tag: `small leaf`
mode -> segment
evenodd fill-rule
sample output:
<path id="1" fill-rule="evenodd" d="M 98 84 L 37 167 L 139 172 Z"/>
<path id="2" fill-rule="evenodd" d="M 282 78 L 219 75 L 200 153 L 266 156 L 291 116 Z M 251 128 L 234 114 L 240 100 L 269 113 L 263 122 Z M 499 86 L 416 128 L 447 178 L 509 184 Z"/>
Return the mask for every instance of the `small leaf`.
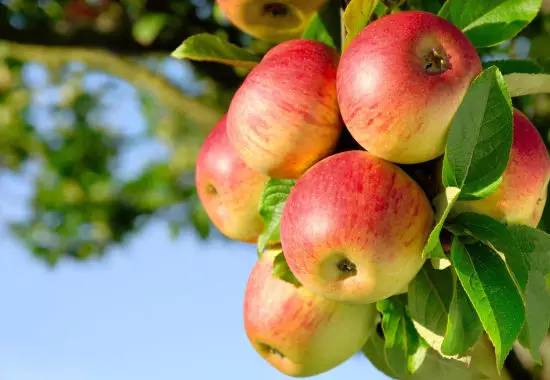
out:
<path id="1" fill-rule="evenodd" d="M 145 46 L 151 45 L 160 33 L 166 24 L 168 18 L 167 14 L 161 13 L 146 13 L 135 22 L 132 29 L 132 33 L 135 40 L 141 44 Z"/>
<path id="2" fill-rule="evenodd" d="M 441 348 L 442 353 L 449 356 L 462 355 L 476 343 L 483 332 L 483 328 L 479 319 L 461 284 L 455 279 L 453 296 L 449 311 L 446 329 Z"/>
<path id="3" fill-rule="evenodd" d="M 217 62 L 238 67 L 251 68 L 255 66 L 260 60 L 258 56 L 245 49 L 232 44 L 218 36 L 206 33 L 200 33 L 187 38 L 171 55 L 176 58 L 181 59 L 187 59 L 199 61 Z"/>
<path id="4" fill-rule="evenodd" d="M 280 238 L 279 235 L 280 220 L 286 200 L 296 181 L 293 180 L 270 179 L 267 183 L 261 198 L 259 208 L 259 212 L 264 221 L 264 229 L 258 239 L 258 252 L 261 254 L 264 250 L 269 242 L 278 242 Z"/>
<path id="5" fill-rule="evenodd" d="M 460 199 L 477 199 L 485 197 L 494 191 L 500 183 L 502 174 L 507 165 L 512 144 L 513 125 L 511 100 L 509 96 L 502 76 L 496 67 L 491 67 L 480 74 L 473 82 L 466 94 L 451 124 L 444 158 L 443 171 L 443 182 L 445 186 L 457 187 L 461 189 Z"/>
<path id="6" fill-rule="evenodd" d="M 550 93 L 550 74 L 538 74 L 516 73 L 512 73 L 504 76 L 506 82 L 512 97 L 515 97 L 527 95 L 545 93 Z"/>
<path id="7" fill-rule="evenodd" d="M 447 187 L 444 193 L 439 195 L 435 200 L 436 206 L 436 224 L 430 234 L 422 253 L 423 258 L 446 258 L 445 254 L 441 245 L 440 238 L 441 231 L 447 217 L 460 194 L 460 189 L 455 187 Z"/>
<path id="8" fill-rule="evenodd" d="M 339 51 L 341 47 L 340 34 L 340 7 L 337 2 L 331 1 L 326 4 L 323 8 L 312 17 L 302 36 L 305 39 L 315 40 L 326 44 L 338 50 Z"/>
<path id="9" fill-rule="evenodd" d="M 351 0 L 344 11 L 343 19 L 346 35 L 344 42 L 344 50 L 349 44 L 361 31 L 369 22 L 372 15 L 377 6 L 378 0 Z"/>
<path id="10" fill-rule="evenodd" d="M 445 18 L 463 30 L 476 47 L 485 47 L 492 46 L 512 38 L 517 34 L 535 18 L 541 6 L 541 0 L 492 0 L 488 1 L 472 0 L 447 0 L 439 12 L 440 16 Z"/>
<path id="11" fill-rule="evenodd" d="M 451 260 L 460 282 L 474 307 L 487 334 L 495 347 L 497 364 L 497 368 L 502 368 L 504 361 L 521 330 L 525 320 L 525 311 L 522 299 L 514 282 L 510 276 L 504 263 L 495 251 L 480 243 L 465 246 L 455 237 L 451 251 Z"/>
<path id="12" fill-rule="evenodd" d="M 301 284 L 294 275 L 290 269 L 288 265 L 284 256 L 283 251 L 275 257 L 273 264 L 273 268 L 272 272 L 273 276 L 289 283 L 297 287 L 301 287 Z"/>
<path id="13" fill-rule="evenodd" d="M 416 354 L 421 343 L 421 339 L 417 332 L 411 319 L 407 313 L 405 306 L 405 302 L 402 296 L 396 296 L 377 302 L 377 308 L 382 314 L 382 328 L 384 333 L 385 343 L 385 351 L 386 361 L 392 370 L 401 377 L 405 376 L 412 369 L 420 367 L 418 362 L 410 358 Z"/>

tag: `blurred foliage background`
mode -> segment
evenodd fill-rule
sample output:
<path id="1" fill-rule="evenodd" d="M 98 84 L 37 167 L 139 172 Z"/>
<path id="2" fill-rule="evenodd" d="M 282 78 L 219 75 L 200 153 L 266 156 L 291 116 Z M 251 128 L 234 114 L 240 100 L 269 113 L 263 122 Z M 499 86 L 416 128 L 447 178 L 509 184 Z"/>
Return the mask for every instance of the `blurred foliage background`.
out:
<path id="1" fill-rule="evenodd" d="M 211 0 L 65 0 L 0 0 L 0 173 L 9 172 L 15 175 L 32 174 L 33 188 L 29 214 L 19 220 L 3 220 L 36 257 L 52 265 L 64 257 L 81 260 L 102 255 L 112 245 L 121 243 L 153 217 L 162 219 L 175 235 L 192 229 L 206 239 L 210 233 L 208 221 L 196 198 L 193 181 L 194 158 L 206 134 L 225 110 L 244 73 L 218 64 L 179 62 L 168 56 L 187 36 L 201 32 L 214 33 L 260 53 L 265 52 L 270 46 L 255 40 L 231 27 Z M 533 23 L 514 40 L 482 52 L 485 60 L 508 58 L 531 58 L 543 61 L 550 56 L 550 2 L 545 2 L 544 9 Z M 515 100 L 517 106 L 530 115 L 548 143 L 550 124 L 550 95 L 538 95 Z M 146 141 L 153 141 L 160 147 L 153 159 L 142 165 L 132 164 L 129 171 L 123 162 L 141 162 L 139 155 L 127 157 Z M 442 0 L 409 0 L 403 8 L 437 9 Z M 121 121 L 131 117 L 139 122 L 133 129 L 121 128 Z M 122 105 L 133 104 L 132 109 Z"/>

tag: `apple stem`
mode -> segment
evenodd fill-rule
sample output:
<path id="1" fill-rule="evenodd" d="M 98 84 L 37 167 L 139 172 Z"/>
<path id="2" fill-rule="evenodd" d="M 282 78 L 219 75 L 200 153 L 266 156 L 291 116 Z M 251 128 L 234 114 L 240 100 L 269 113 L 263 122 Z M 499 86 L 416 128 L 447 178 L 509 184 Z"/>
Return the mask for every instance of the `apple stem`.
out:
<path id="1" fill-rule="evenodd" d="M 274 17 L 286 16 L 289 12 L 288 6 L 282 3 L 277 3 L 273 2 L 275 3 L 268 3 L 263 6 L 263 10 L 264 14 L 270 14 Z"/>
<path id="2" fill-rule="evenodd" d="M 426 72 L 431 75 L 435 75 L 444 73 L 451 68 L 450 60 L 443 49 L 433 48 L 429 52 L 425 57 L 425 61 L 424 68 Z"/>

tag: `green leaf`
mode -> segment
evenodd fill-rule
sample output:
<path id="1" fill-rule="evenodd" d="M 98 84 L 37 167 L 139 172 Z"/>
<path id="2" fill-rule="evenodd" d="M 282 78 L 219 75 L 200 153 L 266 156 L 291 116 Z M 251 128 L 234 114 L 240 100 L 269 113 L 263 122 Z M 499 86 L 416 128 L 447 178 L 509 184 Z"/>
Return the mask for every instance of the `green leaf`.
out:
<path id="1" fill-rule="evenodd" d="M 506 225 L 488 216 L 474 213 L 463 213 L 454 218 L 451 229 L 460 228 L 465 233 L 492 247 L 499 252 L 503 253 L 506 259 L 506 263 L 518 284 L 520 289 L 524 289 L 528 278 L 529 264 L 527 254 L 520 249 L 516 242 L 516 240 Z"/>
<path id="2" fill-rule="evenodd" d="M 362 349 L 363 354 L 367 357 L 372 365 L 385 374 L 389 377 L 393 378 L 397 378 L 397 374 L 391 369 L 386 361 L 385 350 L 385 342 L 383 338 L 378 335 L 380 334 L 376 333 L 371 334 L 370 338 Z"/>
<path id="3" fill-rule="evenodd" d="M 546 93 L 550 93 L 550 74 L 539 74 L 517 73 L 512 73 L 504 76 L 504 77 L 510 92 L 510 96 L 514 97 L 535 94 Z"/>
<path id="4" fill-rule="evenodd" d="M 349 44 L 361 31 L 369 22 L 372 15 L 378 3 L 378 0 L 351 0 L 344 11 L 343 19 L 346 35 L 344 42 L 344 50 Z"/>
<path id="5" fill-rule="evenodd" d="M 436 334 L 443 335 L 445 331 L 449 309 L 453 292 L 453 281 L 451 269 L 439 270 L 435 269 L 427 262 L 409 285 L 408 292 L 408 306 L 410 314 L 414 321 Z"/>
<path id="6" fill-rule="evenodd" d="M 462 355 L 476 343 L 481 335 L 483 330 L 481 323 L 461 284 L 455 278 L 453 295 L 449 311 L 446 329 L 441 348 L 442 353 L 449 356 Z"/>
<path id="7" fill-rule="evenodd" d="M 260 58 L 255 54 L 245 49 L 231 43 L 218 36 L 206 33 L 200 33 L 187 38 L 171 55 L 176 58 L 181 59 L 188 59 L 198 61 L 216 62 L 239 67 L 252 68 L 259 62 Z"/>
<path id="8" fill-rule="evenodd" d="M 440 234 L 446 219 L 453 206 L 460 194 L 460 189 L 453 187 L 447 187 L 444 193 L 435 198 L 436 208 L 436 224 L 430 234 L 422 253 L 423 258 L 446 258 L 445 254 L 440 241 Z"/>
<path id="9" fill-rule="evenodd" d="M 514 73 L 518 73 L 537 74 L 543 72 L 543 67 L 536 62 L 531 60 L 526 60 L 510 59 L 508 60 L 499 60 L 483 62 L 484 69 L 494 66 L 500 70 L 503 75 Z"/>
<path id="10" fill-rule="evenodd" d="M 132 32 L 134 39 L 141 44 L 146 46 L 151 45 L 160 33 L 166 24 L 168 18 L 167 14 L 161 13 L 147 13 L 139 18 L 136 23 L 133 24 Z"/>
<path id="11" fill-rule="evenodd" d="M 195 229 L 198 233 L 201 238 L 204 239 L 208 238 L 210 231 L 210 223 L 209 218 L 206 212 L 200 202 L 194 202 L 191 211 L 191 220 L 193 225 Z"/>
<path id="12" fill-rule="evenodd" d="M 269 242 L 278 242 L 280 238 L 279 235 L 280 220 L 286 200 L 295 182 L 294 180 L 276 179 L 270 179 L 267 183 L 261 198 L 259 208 L 259 212 L 264 221 L 264 229 L 258 239 L 257 249 L 260 254 L 263 252 Z"/>
<path id="13" fill-rule="evenodd" d="M 384 333 L 385 343 L 385 351 L 386 361 L 391 369 L 397 374 L 402 377 L 419 367 L 418 357 L 410 358 L 419 354 L 416 352 L 420 349 L 421 339 L 417 332 L 411 319 L 406 311 L 404 297 L 400 296 L 396 296 L 377 302 L 377 310 L 382 313 L 382 328 Z"/>
<path id="14" fill-rule="evenodd" d="M 521 330 L 525 320 L 525 311 L 522 299 L 515 284 L 508 271 L 506 266 L 497 253 L 488 247 L 480 243 L 465 246 L 455 237 L 451 251 L 451 260 L 460 282 L 474 307 L 487 334 L 495 347 L 497 367 L 502 368 L 504 361 Z"/>
<path id="15" fill-rule="evenodd" d="M 283 252 L 280 252 L 275 258 L 273 264 L 273 268 L 272 272 L 273 276 L 278 278 L 291 284 L 297 287 L 301 287 L 301 284 L 294 275 L 290 269 L 288 265 L 284 256 Z"/>
<path id="16" fill-rule="evenodd" d="M 427 11 L 432 13 L 437 14 L 441 8 L 441 4 L 439 0 L 409 0 L 408 3 L 411 9 L 414 9 L 423 11 Z"/>
<path id="17" fill-rule="evenodd" d="M 550 327 L 550 292 L 547 285 L 545 276 L 535 270 L 529 277 L 525 291 L 526 313 L 526 323 L 520 336 L 520 343 L 529 349 L 533 357 L 534 361 L 541 365 L 543 364 L 540 349 L 542 343 L 545 338 Z"/>
<path id="18" fill-rule="evenodd" d="M 550 270 L 550 235 L 542 231 L 530 228 L 526 226 L 511 226 L 509 229 L 515 244 L 521 253 L 517 256 L 523 255 L 527 261 L 529 266 L 528 278 L 524 288 L 524 296 L 526 312 L 526 323 L 520 337 L 520 342 L 529 349 L 535 361 L 541 364 L 540 347 L 550 327 L 550 291 L 546 283 L 546 278 Z"/>
<path id="19" fill-rule="evenodd" d="M 443 164 L 443 182 L 446 187 L 453 186 L 461 189 L 460 199 L 476 199 L 485 197 L 494 191 L 501 181 L 501 177 L 507 165 L 512 143 L 513 124 L 511 100 L 509 96 L 502 76 L 496 67 L 491 67 L 480 74 L 473 82 L 465 96 L 451 124 Z"/>
<path id="20" fill-rule="evenodd" d="M 476 47 L 486 47 L 495 45 L 512 38 L 517 34 L 535 18 L 541 6 L 541 0 L 447 0 L 438 15 L 445 18 L 463 30 Z"/>
<path id="21" fill-rule="evenodd" d="M 340 35 L 340 7 L 337 2 L 331 1 L 326 4 L 323 8 L 312 17 L 302 36 L 303 38 L 315 40 L 326 44 L 340 51 L 341 46 Z"/>

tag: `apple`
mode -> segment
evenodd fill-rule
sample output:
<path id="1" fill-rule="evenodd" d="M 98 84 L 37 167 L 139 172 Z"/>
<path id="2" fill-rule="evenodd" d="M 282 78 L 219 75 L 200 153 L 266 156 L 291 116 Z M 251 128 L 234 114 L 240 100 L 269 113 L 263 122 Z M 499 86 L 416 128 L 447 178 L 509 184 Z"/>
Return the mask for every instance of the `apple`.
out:
<path id="1" fill-rule="evenodd" d="M 281 243 L 290 269 L 305 287 L 325 297 L 339 301 L 358 303 L 371 303 L 402 292 L 420 269 L 424 261 L 421 253 L 433 224 L 433 211 L 426 196 L 418 184 L 397 166 L 363 151 L 347 151 L 322 160 L 305 173 L 292 190 L 286 202 L 281 219 Z"/>
<path id="2" fill-rule="evenodd" d="M 201 148 L 197 159 L 196 170 L 196 187 L 199 198 L 213 224 L 225 235 L 232 239 L 248 242 L 254 242 L 263 229 L 263 221 L 259 214 L 259 203 L 262 192 L 269 178 L 262 174 L 250 168 L 242 161 L 229 142 L 226 131 L 226 116 L 224 116 L 210 133 Z"/>
<path id="3" fill-rule="evenodd" d="M 336 302 L 314 294 L 302 286 L 296 286 L 272 275 L 274 257 L 281 252 L 271 250 L 265 252 L 254 268 L 249 278 L 245 294 L 244 311 L 244 322 L 247 335 L 255 350 L 272 365 L 280 371 L 290 376 L 310 376 L 329 370 L 347 359 L 361 349 L 374 329 L 376 312 L 374 305 L 356 305 Z"/>
<path id="4" fill-rule="evenodd" d="M 352 42 L 341 58 L 337 76 L 337 86 L 338 100 L 344 122 L 352 135 L 364 148 L 374 155 L 396 163 L 410 164 L 428 161 L 441 155 L 444 150 L 449 125 L 472 80 L 481 70 L 481 63 L 474 47 L 462 32 L 446 20 L 427 12 L 409 11 L 386 16 L 368 25 Z"/>
<path id="5" fill-rule="evenodd" d="M 536 227 L 541 219 L 547 196 L 547 189 L 550 176 L 550 160 L 547 149 L 536 128 L 525 115 L 518 110 L 514 110 L 514 119 L 513 142 L 508 165 L 503 174 L 502 181 L 494 193 L 483 199 L 472 201 L 458 201 L 454 207 L 454 212 L 474 212 L 484 214 L 510 224 L 521 224 Z"/>
<path id="6" fill-rule="evenodd" d="M 229 139 L 242 158 L 250 167 L 274 178 L 297 178 L 308 168 L 320 159 L 330 154 L 337 142 L 342 129 L 336 97 L 336 73 L 338 56 L 335 50 L 321 43 L 308 40 L 291 40 L 278 45 L 267 53 L 263 59 L 249 74 L 231 102 L 227 118 Z"/>
<path id="7" fill-rule="evenodd" d="M 266 40 L 277 42 L 294 38 L 299 37 L 302 33 L 313 15 L 327 0 L 218 0 L 218 4 L 228 19 L 239 28 L 255 37 Z"/>

